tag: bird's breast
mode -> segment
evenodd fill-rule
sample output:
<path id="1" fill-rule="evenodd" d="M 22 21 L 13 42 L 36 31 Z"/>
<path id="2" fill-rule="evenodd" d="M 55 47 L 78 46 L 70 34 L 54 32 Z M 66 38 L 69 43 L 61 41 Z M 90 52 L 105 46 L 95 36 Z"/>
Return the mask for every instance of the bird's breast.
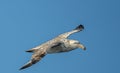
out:
<path id="1" fill-rule="evenodd" d="M 54 47 L 47 50 L 47 53 L 49 54 L 56 53 L 65 52 L 69 49 L 66 47 L 61 45 L 61 46 Z"/>
<path id="2" fill-rule="evenodd" d="M 75 50 L 69 47 L 59 46 L 57 47 L 51 48 L 47 50 L 47 53 L 50 54 L 56 53 L 67 52 L 73 50 Z"/>

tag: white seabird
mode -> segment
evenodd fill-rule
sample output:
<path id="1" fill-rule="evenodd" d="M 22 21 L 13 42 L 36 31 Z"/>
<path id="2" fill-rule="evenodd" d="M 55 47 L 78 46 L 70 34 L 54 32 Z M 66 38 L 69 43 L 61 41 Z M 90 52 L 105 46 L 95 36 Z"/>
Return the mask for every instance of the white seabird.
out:
<path id="1" fill-rule="evenodd" d="M 84 27 L 83 25 L 80 25 L 78 26 L 73 30 L 69 32 L 64 33 L 49 41 L 38 46 L 27 51 L 25 52 L 32 52 L 33 54 L 30 61 L 19 69 L 21 70 L 27 68 L 31 66 L 41 60 L 44 56 L 48 54 L 52 54 L 57 53 L 66 52 L 77 49 L 78 48 L 82 48 L 80 49 L 86 50 L 86 47 L 79 42 L 80 41 L 75 40 L 67 39 L 71 34 L 81 31 L 85 28 Z"/>

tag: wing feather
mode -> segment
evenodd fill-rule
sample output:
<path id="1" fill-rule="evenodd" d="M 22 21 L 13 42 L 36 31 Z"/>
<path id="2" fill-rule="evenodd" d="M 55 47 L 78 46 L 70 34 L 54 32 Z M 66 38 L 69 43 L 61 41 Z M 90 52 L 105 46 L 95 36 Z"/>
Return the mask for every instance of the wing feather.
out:
<path id="1" fill-rule="evenodd" d="M 71 34 L 82 31 L 84 28 L 84 27 L 81 23 L 80 25 L 76 27 L 76 28 L 69 32 L 64 33 L 60 35 L 59 36 L 59 37 L 64 38 L 68 38 Z"/>

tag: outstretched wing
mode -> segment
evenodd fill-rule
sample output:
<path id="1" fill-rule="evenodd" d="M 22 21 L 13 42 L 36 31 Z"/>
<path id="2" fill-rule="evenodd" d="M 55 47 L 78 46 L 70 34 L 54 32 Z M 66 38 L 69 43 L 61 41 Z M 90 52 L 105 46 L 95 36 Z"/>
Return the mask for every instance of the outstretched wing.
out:
<path id="1" fill-rule="evenodd" d="M 34 64 L 35 64 L 41 60 L 47 53 L 47 49 L 52 48 L 58 46 L 59 46 L 60 42 L 58 41 L 52 41 L 48 42 L 43 45 L 37 48 L 40 48 L 33 52 L 33 53 L 32 57 L 30 61 L 20 68 L 20 70 L 27 68 L 33 65 Z M 28 50 L 28 52 L 29 52 L 29 51 Z"/>
<path id="2" fill-rule="evenodd" d="M 43 50 L 37 50 L 39 51 L 35 52 L 34 53 L 32 56 L 31 60 L 23 66 L 19 69 L 21 70 L 27 68 L 33 65 L 34 64 L 35 64 L 41 60 L 46 54 L 47 53 Z"/>
<path id="3" fill-rule="evenodd" d="M 82 31 L 84 28 L 84 27 L 81 23 L 80 25 L 76 27 L 76 28 L 69 32 L 64 33 L 60 35 L 59 36 L 59 37 L 64 38 L 68 38 L 71 34 Z"/>

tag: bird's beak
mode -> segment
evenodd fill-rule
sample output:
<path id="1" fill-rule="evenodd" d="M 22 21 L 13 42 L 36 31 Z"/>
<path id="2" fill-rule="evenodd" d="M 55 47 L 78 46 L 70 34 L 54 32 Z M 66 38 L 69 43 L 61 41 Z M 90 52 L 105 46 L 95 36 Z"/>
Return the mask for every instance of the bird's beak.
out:
<path id="1" fill-rule="evenodd" d="M 80 44 L 79 43 L 78 48 L 80 48 L 84 50 L 86 50 L 86 47 L 84 45 Z"/>

